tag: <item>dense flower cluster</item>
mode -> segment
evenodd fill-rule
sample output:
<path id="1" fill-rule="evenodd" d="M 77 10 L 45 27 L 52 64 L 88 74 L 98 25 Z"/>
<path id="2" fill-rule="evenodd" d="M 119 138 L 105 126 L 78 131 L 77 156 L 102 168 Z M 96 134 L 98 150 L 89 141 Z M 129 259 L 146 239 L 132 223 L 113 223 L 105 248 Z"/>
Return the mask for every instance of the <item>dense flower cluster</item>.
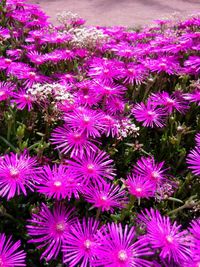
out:
<path id="1" fill-rule="evenodd" d="M 200 41 L 200 17 L 196 15 L 183 20 L 163 20 L 152 26 L 138 30 L 116 27 L 84 26 L 85 20 L 70 12 L 64 12 L 58 15 L 59 26 L 55 26 L 50 23 L 46 14 L 37 7 L 22 0 L 2 0 L 0 4 L 0 215 L 0 267 L 31 266 L 51 266 L 92 267 L 200 267 L 200 222 L 197 217 L 200 210 L 199 192 L 200 160 L 200 83 L 198 77 L 200 73 L 200 59 L 199 55 Z M 24 250 L 19 250 L 21 242 Z"/>

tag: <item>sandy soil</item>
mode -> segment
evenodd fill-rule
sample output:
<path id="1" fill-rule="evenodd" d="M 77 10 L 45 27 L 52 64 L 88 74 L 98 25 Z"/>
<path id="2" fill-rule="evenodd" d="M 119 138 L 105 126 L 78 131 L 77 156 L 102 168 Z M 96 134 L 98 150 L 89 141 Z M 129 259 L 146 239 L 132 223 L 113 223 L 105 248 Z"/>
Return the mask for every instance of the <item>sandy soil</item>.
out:
<path id="1" fill-rule="evenodd" d="M 200 13 L 200 0 L 29 0 L 29 2 L 40 5 L 45 12 L 51 17 L 51 21 L 55 23 L 56 21 L 56 14 L 65 10 L 70 11 L 77 13 L 82 17 L 87 20 L 87 24 L 92 25 L 110 26 L 115 25 L 120 25 L 132 27 L 138 25 L 147 25 L 153 21 L 151 20 L 165 18 L 170 16 L 174 13 L 178 12 L 179 16 L 184 16 L 188 14 Z"/>

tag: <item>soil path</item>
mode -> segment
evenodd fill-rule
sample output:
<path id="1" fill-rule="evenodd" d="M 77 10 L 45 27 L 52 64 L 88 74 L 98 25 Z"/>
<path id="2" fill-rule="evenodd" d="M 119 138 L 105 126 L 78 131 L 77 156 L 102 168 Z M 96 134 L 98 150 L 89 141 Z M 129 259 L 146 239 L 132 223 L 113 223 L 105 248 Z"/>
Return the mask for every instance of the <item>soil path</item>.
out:
<path id="1" fill-rule="evenodd" d="M 51 21 L 55 23 L 56 21 L 56 14 L 64 10 L 68 11 L 72 11 L 73 13 L 77 13 L 82 17 L 87 20 L 87 24 L 92 25 L 110 26 L 117 25 L 127 26 L 129 27 L 142 25 L 146 25 L 152 22 L 152 20 L 165 18 L 170 16 L 174 13 L 178 12 L 179 16 L 184 16 L 190 14 L 200 13 L 200 0 L 29 0 L 29 2 L 40 5 L 45 12 L 51 17 Z"/>

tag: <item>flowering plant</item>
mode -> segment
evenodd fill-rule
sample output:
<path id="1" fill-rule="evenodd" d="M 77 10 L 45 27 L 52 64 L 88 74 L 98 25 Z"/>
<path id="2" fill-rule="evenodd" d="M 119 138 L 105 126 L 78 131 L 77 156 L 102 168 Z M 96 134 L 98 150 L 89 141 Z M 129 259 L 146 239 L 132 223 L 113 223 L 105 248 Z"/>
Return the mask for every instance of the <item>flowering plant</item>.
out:
<path id="1" fill-rule="evenodd" d="M 138 30 L 128 29 L 124 27 L 95 27 L 85 26 L 85 20 L 70 12 L 64 12 L 58 15 L 59 26 L 55 26 L 50 23 L 45 13 L 36 6 L 27 3 L 23 0 L 2 0 L 0 4 L 0 267 L 26 266 L 115 267 L 183 267 L 200 267 L 200 222 L 198 218 L 200 207 L 199 193 L 200 189 L 199 177 L 200 173 L 200 115 L 199 111 L 200 95 L 200 59 L 199 55 L 200 41 L 200 17 L 196 15 L 183 20 L 174 20 L 158 21 L 155 25 Z"/>

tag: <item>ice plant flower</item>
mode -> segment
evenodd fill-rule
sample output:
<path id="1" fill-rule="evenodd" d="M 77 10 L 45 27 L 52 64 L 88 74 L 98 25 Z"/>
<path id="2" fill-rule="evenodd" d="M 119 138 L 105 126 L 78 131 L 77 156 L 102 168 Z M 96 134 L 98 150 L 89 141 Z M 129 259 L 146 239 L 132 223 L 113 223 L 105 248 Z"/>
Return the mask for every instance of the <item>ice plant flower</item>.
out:
<path id="1" fill-rule="evenodd" d="M 188 229 L 190 233 L 192 236 L 191 254 L 191 258 L 184 262 L 183 265 L 185 267 L 191 266 L 192 267 L 199 267 L 200 265 L 200 253 L 199 255 L 200 249 L 200 219 L 194 219 L 196 220 L 192 220 L 191 224 L 190 222 L 190 226 Z"/>
<path id="2" fill-rule="evenodd" d="M 71 228 L 66 240 L 65 239 L 63 247 L 64 261 L 62 261 L 66 264 L 67 263 L 72 267 L 78 266 L 83 267 L 92 266 L 91 262 L 95 257 L 95 250 L 98 245 L 96 237 L 97 231 L 99 226 L 99 222 L 92 218 L 83 218 L 82 222 L 81 222 L 77 219 Z"/>
<path id="3" fill-rule="evenodd" d="M 198 147 L 200 147 L 200 133 L 197 133 L 195 137 L 195 140 Z"/>
<path id="4" fill-rule="evenodd" d="M 36 160 L 33 158 L 24 153 L 20 155 L 12 153 L 10 153 L 0 158 L 0 196 L 3 197 L 7 196 L 8 200 L 12 198 L 16 195 L 20 195 L 22 193 L 27 196 L 27 188 L 29 188 L 32 192 L 35 185 L 34 175 L 35 177 L 39 171 L 39 168 L 37 168 Z"/>
<path id="5" fill-rule="evenodd" d="M 175 110 L 179 111 L 180 113 L 184 113 L 187 108 L 187 105 L 185 101 L 181 101 L 178 99 L 177 99 L 175 95 L 169 95 L 169 93 L 167 92 L 159 92 L 161 93 L 156 93 L 151 95 L 150 98 L 151 103 L 152 101 L 152 105 L 154 105 L 159 106 L 159 105 L 163 106 L 166 111 L 170 114 Z"/>
<path id="6" fill-rule="evenodd" d="M 104 127 L 103 122 L 104 115 L 100 110 L 99 112 L 95 110 L 83 108 L 79 108 L 72 113 L 69 113 L 65 115 L 64 119 L 67 125 L 74 130 L 78 130 L 80 133 L 84 133 L 88 136 L 87 137 L 91 136 L 95 138 L 96 137 L 100 137 L 101 133 L 102 132 Z"/>
<path id="7" fill-rule="evenodd" d="M 184 99 L 188 100 L 189 102 L 193 103 L 193 102 L 198 104 L 199 107 L 200 103 L 200 89 L 198 88 L 194 90 L 190 93 L 188 93 L 184 94 Z"/>
<path id="8" fill-rule="evenodd" d="M 98 258 L 91 265 L 97 267 L 103 266 L 116 267 L 148 267 L 152 264 L 147 260 L 142 258 L 151 254 L 147 245 L 139 241 L 134 242 L 135 236 L 135 232 L 134 227 L 131 227 L 129 231 L 128 226 L 126 224 L 124 230 L 121 224 L 110 223 L 112 224 L 107 224 L 107 229 L 103 229 L 99 234 L 100 238 L 99 239 L 100 246 L 96 250 L 96 254 Z"/>
<path id="9" fill-rule="evenodd" d="M 121 189 L 119 186 L 115 186 L 112 184 L 103 182 L 95 185 L 90 185 L 85 188 L 84 187 L 83 194 L 84 198 L 95 207 L 99 209 L 104 212 L 104 211 L 108 211 L 113 212 L 115 207 L 116 208 L 122 208 L 125 203 L 127 203 L 127 199 L 125 190 Z"/>
<path id="10" fill-rule="evenodd" d="M 106 152 L 102 151 L 98 151 L 98 153 L 96 153 L 92 151 L 87 151 L 82 157 L 78 156 L 75 157 L 74 156 L 72 160 L 67 160 L 69 170 L 77 179 L 81 179 L 83 182 L 87 184 L 91 182 L 95 183 L 99 183 L 103 182 L 106 178 L 112 181 L 115 175 L 115 171 L 113 166 L 113 162 L 106 153 Z"/>
<path id="11" fill-rule="evenodd" d="M 89 139 L 83 131 L 82 134 L 79 130 L 75 130 L 71 129 L 65 124 L 62 126 L 60 126 L 54 129 L 51 135 L 50 141 L 51 139 L 52 144 L 56 145 L 56 149 L 60 149 L 61 153 L 68 154 L 69 152 L 71 157 L 76 156 L 83 156 L 84 152 L 90 150 L 97 151 L 98 149 L 95 145 L 96 141 L 90 138 Z"/>
<path id="12" fill-rule="evenodd" d="M 0 266 L 3 267 L 12 267 L 17 266 L 21 267 L 26 266 L 25 260 L 26 254 L 23 250 L 19 250 L 21 243 L 22 242 L 18 241 L 14 243 L 10 237 L 7 239 L 5 235 L 6 234 L 0 234 Z"/>
<path id="13" fill-rule="evenodd" d="M 130 62 L 132 63 L 128 63 L 122 73 L 121 76 L 124 80 L 123 83 L 128 84 L 129 84 L 133 85 L 134 83 L 139 84 L 144 80 L 147 75 L 147 69 L 141 64 L 137 64 Z"/>
<path id="14" fill-rule="evenodd" d="M 154 249 L 161 251 L 159 254 L 161 258 L 170 262 L 172 261 L 177 264 L 181 264 L 184 261 L 190 259 L 191 249 L 191 241 L 188 237 L 188 230 L 181 231 L 181 225 L 178 225 L 177 222 L 172 223 L 169 217 L 161 215 L 159 211 L 157 210 L 150 209 L 150 211 L 146 209 L 143 213 L 138 216 L 140 221 L 145 224 L 146 228 L 146 232 L 145 236 L 140 239 L 148 245 L 149 245 Z"/>
<path id="15" fill-rule="evenodd" d="M 16 104 L 17 108 L 22 110 L 26 108 L 27 108 L 29 112 L 32 109 L 34 101 L 35 103 L 36 101 L 36 100 L 34 96 L 26 92 L 26 90 L 21 89 L 20 91 L 13 93 L 13 96 L 11 102 L 15 104 Z"/>
<path id="16" fill-rule="evenodd" d="M 150 180 L 146 179 L 148 178 L 144 176 L 132 175 L 128 175 L 128 179 L 124 181 L 125 186 L 128 188 L 129 193 L 139 199 L 142 198 L 147 198 L 152 197 L 155 195 L 156 189 L 155 183 Z"/>
<path id="17" fill-rule="evenodd" d="M 71 197 L 73 193 L 76 198 L 78 198 L 78 192 L 80 189 L 81 182 L 74 178 L 72 173 L 69 173 L 67 166 L 63 165 L 59 164 L 61 165 L 53 165 L 52 169 L 49 165 L 47 166 L 43 166 L 42 170 L 38 176 L 37 177 L 37 183 L 36 188 L 39 193 L 43 194 L 49 198 L 53 198 L 59 200 L 67 198 L 65 197 L 71 198 Z"/>
<path id="18" fill-rule="evenodd" d="M 28 242 L 38 244 L 37 248 L 39 249 L 43 248 L 45 249 L 41 256 L 41 259 L 44 258 L 48 261 L 52 259 L 56 259 L 61 249 L 61 247 L 64 243 L 64 241 L 67 237 L 69 233 L 70 228 L 74 220 L 72 216 L 73 209 L 67 209 L 63 204 L 58 204 L 54 206 L 52 211 L 43 203 L 40 209 L 39 213 L 32 213 L 32 218 L 28 220 L 29 225 L 28 223 L 27 227 L 29 236 L 33 238 Z"/>
<path id="19" fill-rule="evenodd" d="M 13 92 L 14 88 L 15 90 L 15 85 L 9 82 L 0 82 L 0 101 L 1 101 L 5 100 L 12 96 Z"/>
<path id="20" fill-rule="evenodd" d="M 200 147 L 197 147 L 190 151 L 190 152 L 187 157 L 186 161 L 188 165 L 188 168 L 191 169 L 192 173 L 196 175 L 200 175 Z"/>
<path id="21" fill-rule="evenodd" d="M 144 156 L 139 159 L 138 159 L 136 163 L 133 167 L 133 173 L 135 173 L 135 174 L 146 178 L 146 180 L 148 180 L 155 184 L 156 185 L 161 185 L 164 180 L 166 180 L 166 169 L 163 168 L 164 164 L 164 161 L 159 163 L 156 162 L 154 158 L 155 157 L 144 157 Z"/>
<path id="22" fill-rule="evenodd" d="M 160 128 L 164 127 L 165 123 L 165 114 L 163 109 L 158 107 L 155 107 L 149 100 L 146 105 L 143 102 L 139 104 L 139 103 L 134 106 L 132 110 L 132 113 L 137 121 L 142 122 L 142 125 L 146 127 L 152 127 L 150 128 L 156 127 L 160 127 Z"/>

